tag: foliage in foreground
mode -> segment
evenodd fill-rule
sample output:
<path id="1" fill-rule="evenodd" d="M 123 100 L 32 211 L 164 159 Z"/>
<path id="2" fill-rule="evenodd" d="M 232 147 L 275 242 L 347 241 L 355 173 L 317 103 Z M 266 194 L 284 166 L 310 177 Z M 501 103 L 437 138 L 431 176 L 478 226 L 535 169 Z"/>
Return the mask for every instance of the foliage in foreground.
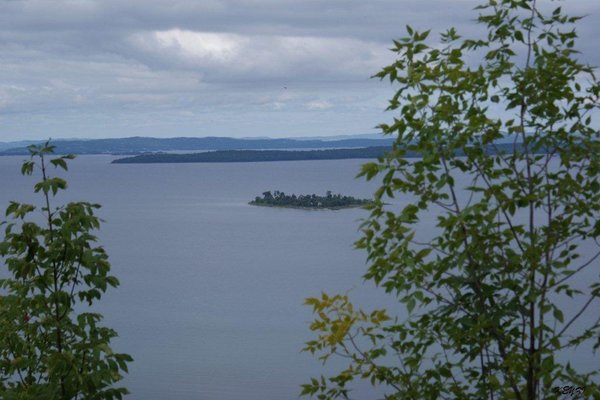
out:
<path id="1" fill-rule="evenodd" d="M 113 387 L 132 360 L 129 355 L 113 353 L 109 343 L 116 335 L 116 331 L 98 324 L 103 317 L 97 313 L 83 311 L 93 304 L 109 287 L 116 287 L 120 282 L 109 274 L 110 266 L 104 249 L 95 245 L 96 237 L 91 233 L 100 227 L 100 222 L 94 213 L 99 205 L 82 202 L 71 203 L 52 209 L 51 200 L 60 190 L 66 189 L 66 181 L 58 177 L 50 177 L 47 170 L 50 165 L 67 170 L 67 162 L 74 156 L 65 156 L 48 159 L 54 148 L 47 143 L 41 146 L 30 146 L 31 160 L 23 162 L 22 173 L 29 176 L 38 168 L 43 178 L 35 186 L 35 193 L 41 192 L 43 203 L 40 214 L 35 213 L 36 206 L 11 202 L 5 214 L 13 219 L 5 226 L 4 237 L 0 244 L 0 258 L 3 268 L 0 274 L 0 398 L 5 400 L 16 399 L 121 399 L 127 389 Z M 37 223 L 41 214 L 43 223 Z"/>
<path id="2" fill-rule="evenodd" d="M 319 335 L 304 348 L 324 361 L 341 355 L 348 367 L 335 376 L 315 378 L 303 386 L 303 394 L 325 399 L 348 398 L 351 380 L 367 379 L 390 399 L 556 399 L 562 395 L 556 387 L 573 386 L 572 396 L 600 399 L 596 371 L 575 370 L 560 354 L 575 356 L 599 348 L 598 283 L 600 188 L 600 136 L 592 121 L 592 113 L 598 111 L 600 87 L 592 68 L 579 62 L 574 49 L 576 17 L 565 16 L 559 7 L 545 14 L 551 4 L 528 0 L 489 0 L 479 8 L 479 21 L 488 31 L 482 39 L 464 40 L 452 28 L 442 34 L 440 45 L 427 44 L 428 32 L 418 32 L 408 27 L 408 36 L 394 42 L 399 59 L 376 75 L 399 86 L 387 109 L 397 111 L 393 123 L 381 126 L 384 133 L 397 139 L 390 154 L 364 166 L 360 175 L 369 179 L 382 178 L 358 247 L 367 250 L 369 267 L 365 276 L 405 305 L 408 317 L 393 318 L 384 310 L 365 312 L 354 308 L 347 296 L 338 295 L 307 299 L 317 315 L 310 329 Z M 489 152 L 489 147 L 506 140 L 515 141 L 512 151 Z M 425 222 L 430 215 L 438 216 L 434 231 Z M 406 151 L 416 152 L 423 158 L 407 161 Z M 577 305 L 575 312 L 565 314 L 565 303 Z M 397 208 L 384 205 L 395 198 L 402 204 Z"/>

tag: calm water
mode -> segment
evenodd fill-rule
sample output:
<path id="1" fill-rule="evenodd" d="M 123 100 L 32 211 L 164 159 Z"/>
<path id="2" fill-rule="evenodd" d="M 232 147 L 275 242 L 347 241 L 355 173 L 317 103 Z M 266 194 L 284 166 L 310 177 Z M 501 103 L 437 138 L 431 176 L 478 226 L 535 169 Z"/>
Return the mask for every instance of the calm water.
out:
<path id="1" fill-rule="evenodd" d="M 327 190 L 362 197 L 370 197 L 374 187 L 354 178 L 361 164 L 361 160 L 234 164 L 112 165 L 109 156 L 85 156 L 74 161 L 67 176 L 69 183 L 68 200 L 87 200 L 102 204 L 101 217 L 106 220 L 99 235 L 110 256 L 114 273 L 121 281 L 121 287 L 107 293 L 99 307 L 106 317 L 106 325 L 114 327 L 121 336 L 114 346 L 135 356 L 126 384 L 132 393 L 131 399 L 297 399 L 300 384 L 323 371 L 321 364 L 309 355 L 300 352 L 304 342 L 312 337 L 308 329 L 312 311 L 302 305 L 304 298 L 326 292 L 344 292 L 352 288 L 352 296 L 372 306 L 386 299 L 376 291 L 362 285 L 361 275 L 365 269 L 365 254 L 353 249 L 352 243 L 359 237 L 359 219 L 367 215 L 364 210 L 314 211 L 252 207 L 246 203 L 266 190 L 281 190 L 291 193 L 323 193 Z M 0 205 L 4 206 L 11 199 L 31 202 L 31 187 L 35 179 L 19 177 L 20 157 L 0 158 Z"/>
<path id="2" fill-rule="evenodd" d="M 353 299 L 365 308 L 385 306 L 392 310 L 399 307 L 371 285 L 363 283 L 361 276 L 365 269 L 365 254 L 351 246 L 359 236 L 359 220 L 367 215 L 364 210 L 314 211 L 253 207 L 246 203 L 266 190 L 281 190 L 287 193 L 324 193 L 328 190 L 358 197 L 370 197 L 376 185 L 353 179 L 364 160 L 223 164 L 112 165 L 110 156 L 85 156 L 73 161 L 68 177 L 70 188 L 61 200 L 86 200 L 103 204 L 100 214 L 106 221 L 99 236 L 110 256 L 114 274 L 122 281 L 119 289 L 108 292 L 99 306 L 107 325 L 115 328 L 121 336 L 115 343 L 116 350 L 130 353 L 135 359 L 125 383 L 132 393 L 130 399 L 148 400 L 159 399 L 296 399 L 299 393 L 299 385 L 327 370 L 311 356 L 300 352 L 304 342 L 312 337 L 307 326 L 312 317 L 310 309 L 302 305 L 304 298 L 326 292 L 350 292 Z M 11 200 L 31 202 L 31 187 L 35 180 L 18 175 L 21 157 L 0 157 L 0 209 Z M 594 365 L 591 355 L 585 351 L 570 360 L 588 366 Z M 355 398 L 371 398 L 368 384 L 356 387 Z"/>

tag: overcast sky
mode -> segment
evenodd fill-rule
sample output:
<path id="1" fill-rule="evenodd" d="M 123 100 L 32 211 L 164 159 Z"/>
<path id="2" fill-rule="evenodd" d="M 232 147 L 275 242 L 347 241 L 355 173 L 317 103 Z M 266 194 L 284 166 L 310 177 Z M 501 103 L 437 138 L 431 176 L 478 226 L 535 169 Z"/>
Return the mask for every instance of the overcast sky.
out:
<path id="1" fill-rule="evenodd" d="M 168 137 L 179 136 L 289 137 L 374 133 L 376 125 L 393 117 L 383 112 L 394 89 L 389 84 L 369 77 L 393 60 L 391 40 L 404 35 L 404 25 L 437 31 L 453 26 L 466 35 L 476 32 L 474 7 L 479 1 L 465 0 L 73 0 L 0 0 L 0 141 L 48 138 L 88 138 L 142 136 Z M 597 41 L 600 36 L 600 0 L 568 0 L 560 2 L 576 13 L 589 15 L 579 25 L 579 48 L 592 65 L 600 65 Z"/>

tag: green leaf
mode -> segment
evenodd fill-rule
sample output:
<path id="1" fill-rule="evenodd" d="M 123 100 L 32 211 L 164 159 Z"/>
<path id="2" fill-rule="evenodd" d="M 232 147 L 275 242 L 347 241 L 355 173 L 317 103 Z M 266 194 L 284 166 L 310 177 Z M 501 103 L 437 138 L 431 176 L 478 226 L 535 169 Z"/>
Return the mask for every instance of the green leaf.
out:
<path id="1" fill-rule="evenodd" d="M 30 175 L 33 173 L 33 169 L 35 165 L 36 164 L 32 161 L 24 161 L 21 168 L 21 174 L 24 175 Z"/>
<path id="2" fill-rule="evenodd" d="M 516 32 L 515 30 L 514 36 L 515 40 L 522 42 L 524 42 L 524 38 L 522 32 L 517 30 Z"/>
<path id="3" fill-rule="evenodd" d="M 406 302 L 407 309 L 409 313 L 412 313 L 416 305 L 416 301 L 413 297 L 409 297 Z"/>
<path id="4" fill-rule="evenodd" d="M 49 161 L 56 167 L 59 167 L 66 171 L 68 169 L 67 164 L 63 158 L 56 158 Z"/>
<path id="5" fill-rule="evenodd" d="M 559 322 L 564 322 L 564 317 L 563 313 L 560 309 L 556 308 L 554 308 L 553 313 L 554 318 Z"/>

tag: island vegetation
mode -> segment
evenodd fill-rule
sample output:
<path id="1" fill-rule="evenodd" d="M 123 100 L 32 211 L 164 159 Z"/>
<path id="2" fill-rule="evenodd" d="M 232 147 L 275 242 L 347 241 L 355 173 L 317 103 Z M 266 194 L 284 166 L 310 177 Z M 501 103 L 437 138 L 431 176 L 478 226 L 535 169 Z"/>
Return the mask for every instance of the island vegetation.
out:
<path id="1" fill-rule="evenodd" d="M 330 191 L 327 191 L 325 196 L 320 196 L 315 194 L 303 195 L 287 195 L 283 192 L 277 191 L 273 192 L 265 191 L 262 197 L 258 196 L 248 204 L 259 206 L 282 207 L 291 208 L 314 209 L 339 209 L 365 206 L 370 203 L 370 200 L 364 199 L 358 199 L 351 196 L 343 196 L 340 194 L 334 194 Z"/>

